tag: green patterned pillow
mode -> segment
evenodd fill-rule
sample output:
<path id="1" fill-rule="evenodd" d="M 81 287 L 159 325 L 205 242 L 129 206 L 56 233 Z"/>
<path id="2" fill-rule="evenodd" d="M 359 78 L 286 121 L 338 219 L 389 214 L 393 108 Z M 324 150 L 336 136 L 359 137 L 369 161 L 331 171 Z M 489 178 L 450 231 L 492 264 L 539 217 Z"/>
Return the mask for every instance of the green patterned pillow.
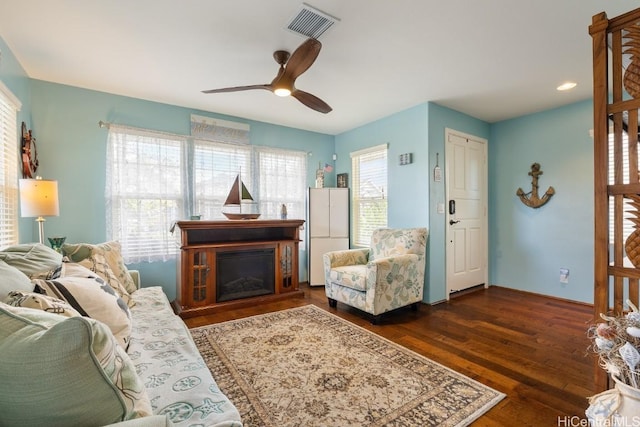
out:
<path id="1" fill-rule="evenodd" d="M 122 283 L 118 279 L 104 256 L 99 253 L 95 253 L 78 263 L 92 272 L 96 274 L 106 282 L 125 302 L 130 308 L 135 304 L 131 298 L 129 293 Z"/>
<path id="2" fill-rule="evenodd" d="M 0 396 L 0 412 L 3 425 L 37 426 L 104 425 L 135 418 L 152 415 L 151 405 L 143 384 L 137 375 L 133 363 L 123 349 L 118 345 L 107 327 L 100 322 L 83 317 L 68 318 L 34 309 L 13 307 L 0 303 Z"/>
<path id="3" fill-rule="evenodd" d="M 79 262 L 95 254 L 99 254 L 103 255 L 119 281 L 129 293 L 134 292 L 137 288 L 129 274 L 121 253 L 121 244 L 117 241 L 112 241 L 99 244 L 80 243 L 76 244 L 64 243 L 61 249 L 64 256 L 68 256 L 71 261 L 75 262 Z"/>

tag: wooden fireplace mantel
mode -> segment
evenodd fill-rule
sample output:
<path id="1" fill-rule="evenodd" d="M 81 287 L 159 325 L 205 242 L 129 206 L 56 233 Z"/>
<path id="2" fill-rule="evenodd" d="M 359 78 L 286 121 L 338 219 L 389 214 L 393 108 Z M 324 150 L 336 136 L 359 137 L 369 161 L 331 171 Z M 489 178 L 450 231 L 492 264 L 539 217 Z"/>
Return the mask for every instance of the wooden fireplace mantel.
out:
<path id="1" fill-rule="evenodd" d="M 180 249 L 177 262 L 177 291 L 176 300 L 172 303 L 175 311 L 183 317 L 191 317 L 290 297 L 303 296 L 303 292 L 299 290 L 298 267 L 299 231 L 305 220 L 232 220 L 210 221 L 178 221 L 175 226 L 179 232 L 179 241 Z M 216 261 L 219 254 L 240 254 L 245 251 L 261 251 L 261 249 L 273 254 L 274 285 L 272 293 L 256 296 L 245 297 L 228 301 L 217 301 L 217 280 L 218 274 Z"/>

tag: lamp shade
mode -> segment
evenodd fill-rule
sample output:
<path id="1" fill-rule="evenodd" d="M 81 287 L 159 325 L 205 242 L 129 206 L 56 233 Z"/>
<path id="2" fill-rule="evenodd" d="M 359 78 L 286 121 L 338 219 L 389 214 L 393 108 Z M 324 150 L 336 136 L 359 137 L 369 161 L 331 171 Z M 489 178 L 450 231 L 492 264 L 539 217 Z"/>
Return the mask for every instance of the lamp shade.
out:
<path id="1" fill-rule="evenodd" d="M 58 182 L 53 180 L 33 179 L 20 179 L 19 182 L 21 217 L 28 217 L 59 216 L 58 188 Z"/>

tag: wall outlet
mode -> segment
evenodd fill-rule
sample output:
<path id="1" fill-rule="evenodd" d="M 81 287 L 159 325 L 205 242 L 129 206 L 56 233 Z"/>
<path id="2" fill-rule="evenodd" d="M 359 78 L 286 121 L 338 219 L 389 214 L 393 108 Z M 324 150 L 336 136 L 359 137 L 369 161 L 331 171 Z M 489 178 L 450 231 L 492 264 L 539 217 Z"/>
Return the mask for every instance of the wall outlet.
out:
<path id="1" fill-rule="evenodd" d="M 560 268 L 560 283 L 569 283 L 569 273 L 570 273 L 569 269 L 565 268 Z"/>

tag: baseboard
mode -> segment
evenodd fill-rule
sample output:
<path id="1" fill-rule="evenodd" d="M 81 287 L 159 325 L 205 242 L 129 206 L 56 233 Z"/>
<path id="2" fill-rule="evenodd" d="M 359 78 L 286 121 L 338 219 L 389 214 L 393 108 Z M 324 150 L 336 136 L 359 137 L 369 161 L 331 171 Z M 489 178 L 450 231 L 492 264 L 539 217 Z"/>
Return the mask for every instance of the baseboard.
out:
<path id="1" fill-rule="evenodd" d="M 557 301 L 566 303 L 570 303 L 582 306 L 593 308 L 595 306 L 591 303 L 588 303 L 544 294 L 528 291 L 513 288 L 505 286 L 497 285 L 493 284 L 486 287 L 484 285 L 480 285 L 461 291 L 455 293 L 451 295 L 452 299 L 475 292 L 481 291 L 485 289 L 494 288 L 499 288 L 523 294 L 530 295 L 534 295 L 540 297 L 546 298 Z M 445 299 L 426 304 L 433 306 L 444 303 L 448 302 L 449 300 Z"/>
<path id="2" fill-rule="evenodd" d="M 506 289 L 512 291 L 524 294 L 533 295 L 550 299 L 567 303 L 570 303 L 587 307 L 593 308 L 595 306 L 591 303 L 588 303 L 555 296 L 552 296 L 535 292 L 522 290 L 504 286 L 498 285 L 488 285 L 491 287 Z"/>

